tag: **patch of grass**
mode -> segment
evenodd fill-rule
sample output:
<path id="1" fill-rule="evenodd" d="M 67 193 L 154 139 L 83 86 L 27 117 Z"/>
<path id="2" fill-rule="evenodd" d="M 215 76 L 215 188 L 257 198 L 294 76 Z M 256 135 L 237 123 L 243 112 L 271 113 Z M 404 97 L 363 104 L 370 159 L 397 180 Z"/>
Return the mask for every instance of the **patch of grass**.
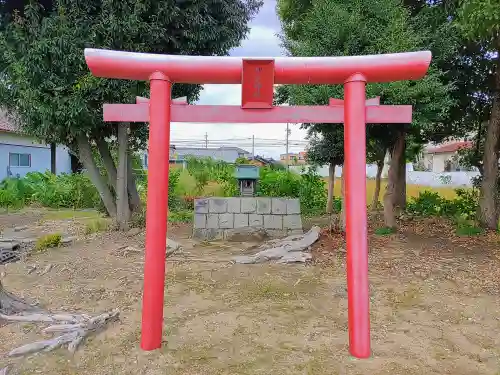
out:
<path id="1" fill-rule="evenodd" d="M 396 233 L 396 229 L 395 228 L 387 227 L 382 227 L 380 228 L 376 228 L 374 232 L 377 235 L 390 235 Z"/>
<path id="2" fill-rule="evenodd" d="M 456 229 L 456 234 L 460 236 L 474 236 L 482 234 L 484 231 L 483 229 L 475 226 L 472 224 L 466 223 L 464 224 L 459 224 Z"/>
<path id="3" fill-rule="evenodd" d="M 196 183 L 194 177 L 189 174 L 187 170 L 182 170 L 180 174 L 178 184 L 176 189 L 176 193 L 182 196 L 192 196 L 194 195 Z M 214 182 L 209 182 L 207 186 L 203 190 L 202 196 L 222 196 L 222 187 L 218 183 Z"/>
<path id="4" fill-rule="evenodd" d="M 170 211 L 168 214 L 168 222 L 171 223 L 188 223 L 193 221 L 193 211 L 185 210 L 181 210 L 179 211 Z"/>
<path id="5" fill-rule="evenodd" d="M 207 343 L 199 342 L 196 344 L 189 344 L 187 343 L 174 350 L 171 349 L 170 352 L 174 354 L 177 361 L 182 363 L 191 365 L 195 364 L 199 366 L 200 365 L 206 365 L 213 361 L 218 359 L 217 351 L 213 351 L 214 346 Z"/>
<path id="6" fill-rule="evenodd" d="M 36 242 L 35 247 L 35 251 L 40 252 L 44 251 L 49 248 L 53 248 L 57 247 L 61 245 L 62 236 L 58 233 L 53 233 L 55 234 L 48 234 L 44 236 L 39 238 Z"/>
<path id="7" fill-rule="evenodd" d="M 291 300 L 295 300 L 309 296 L 314 294 L 318 286 L 323 282 L 318 278 L 309 278 L 306 280 L 298 280 L 294 283 L 289 280 L 274 279 L 267 277 L 268 278 L 255 279 L 251 282 L 245 283 L 241 285 L 238 297 L 249 303 L 252 303 L 269 300 L 282 303 Z"/>
<path id="8" fill-rule="evenodd" d="M 411 184 L 407 184 L 407 197 L 417 197 L 419 193 L 425 191 L 425 190 L 435 192 L 444 198 L 453 199 L 457 197 L 454 188 L 450 187 L 433 187 Z M 367 192 L 367 196 L 368 202 L 371 202 L 375 188 L 375 179 L 367 179 L 366 182 Z M 340 190 L 341 186 L 340 182 L 340 178 L 337 178 L 335 182 L 334 189 L 334 196 L 341 196 L 341 192 Z M 384 179 L 381 183 L 381 191 L 384 192 L 388 181 Z M 383 203 L 383 194 L 380 194 L 379 202 Z M 325 178 L 326 183 L 329 178 Z"/>
<path id="9" fill-rule="evenodd" d="M 167 280 L 171 280 L 170 283 L 180 285 L 185 288 L 198 294 L 202 294 L 209 290 L 213 290 L 218 287 L 223 287 L 211 280 L 205 279 L 202 273 L 196 272 L 189 270 L 174 268 L 172 268 L 168 274 L 167 272 Z"/>
<path id="10" fill-rule="evenodd" d="M 422 291 L 415 286 L 411 286 L 406 289 L 398 290 L 392 289 L 392 288 L 387 291 L 387 297 L 388 301 L 392 306 L 396 310 L 401 308 L 404 309 L 412 308 L 421 303 L 422 299 Z"/>
<path id="11" fill-rule="evenodd" d="M 314 350 L 309 354 L 309 358 L 302 363 L 294 365 L 293 369 L 298 371 L 302 374 L 307 375 L 335 375 L 340 374 L 333 367 L 331 361 L 332 357 L 332 353 L 327 350 Z"/>
<path id="12" fill-rule="evenodd" d="M 92 210 L 88 210 L 84 211 L 80 210 L 50 210 L 43 216 L 43 220 L 62 220 L 85 219 L 96 219 L 101 217 L 100 213 L 96 211 Z"/>
<path id="13" fill-rule="evenodd" d="M 109 230 L 111 227 L 111 223 L 109 219 L 99 218 L 91 220 L 90 220 L 86 223 L 85 228 L 85 234 L 87 235 L 95 233 L 102 232 Z"/>

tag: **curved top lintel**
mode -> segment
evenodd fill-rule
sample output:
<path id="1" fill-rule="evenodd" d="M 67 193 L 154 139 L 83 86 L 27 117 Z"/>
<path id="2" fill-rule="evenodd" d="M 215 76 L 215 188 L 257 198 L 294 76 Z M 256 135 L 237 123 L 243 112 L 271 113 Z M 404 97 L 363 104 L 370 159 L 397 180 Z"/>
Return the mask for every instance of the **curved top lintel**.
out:
<path id="1" fill-rule="evenodd" d="M 85 59 L 91 71 L 95 76 L 120 79 L 148 80 L 153 72 L 161 72 L 168 76 L 173 82 L 196 84 L 237 84 L 241 83 L 243 57 L 166 55 L 128 52 L 98 49 L 85 49 Z M 366 77 L 367 82 L 386 82 L 402 80 L 413 80 L 422 78 L 427 72 L 431 59 L 431 51 L 420 51 L 416 52 L 357 56 L 327 57 L 286 57 L 266 58 L 275 60 L 274 84 L 343 84 L 346 79 L 355 73 L 359 73 Z"/>

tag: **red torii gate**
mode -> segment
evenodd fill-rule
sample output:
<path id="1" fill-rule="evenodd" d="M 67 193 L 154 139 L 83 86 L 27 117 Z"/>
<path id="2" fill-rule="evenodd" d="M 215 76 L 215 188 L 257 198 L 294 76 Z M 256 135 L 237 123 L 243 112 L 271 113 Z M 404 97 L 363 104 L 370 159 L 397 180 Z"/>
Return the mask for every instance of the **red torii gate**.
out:
<path id="1" fill-rule="evenodd" d="M 104 104 L 104 121 L 150 121 L 148 184 L 146 226 L 146 252 L 145 259 L 141 346 L 145 351 L 161 348 L 163 316 L 170 134 L 170 122 L 269 123 L 344 123 L 347 268 L 349 342 L 351 355 L 360 358 L 370 357 L 370 334 L 366 198 L 366 123 L 411 123 L 411 106 L 380 106 L 377 98 L 366 101 L 366 83 L 421 79 L 426 73 L 432 57 L 429 51 L 392 54 L 348 57 L 286 57 L 257 59 L 233 57 L 163 55 L 92 49 L 85 49 L 85 57 L 89 68 L 95 76 L 119 79 L 150 80 L 150 100 L 138 97 L 135 104 Z M 328 106 L 272 106 L 274 84 L 344 84 L 344 101 L 331 98 Z M 173 82 L 196 84 L 242 84 L 242 106 L 187 105 L 184 99 L 171 99 L 171 87 Z"/>

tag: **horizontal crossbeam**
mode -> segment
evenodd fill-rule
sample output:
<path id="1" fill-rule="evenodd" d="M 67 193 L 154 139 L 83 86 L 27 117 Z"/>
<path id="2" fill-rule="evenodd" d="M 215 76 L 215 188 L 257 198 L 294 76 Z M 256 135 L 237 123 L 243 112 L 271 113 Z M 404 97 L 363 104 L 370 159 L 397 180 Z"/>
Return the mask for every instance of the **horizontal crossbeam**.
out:
<path id="1" fill-rule="evenodd" d="M 225 105 L 193 105 L 171 104 L 171 122 L 207 123 L 340 123 L 344 123 L 344 106 L 279 106 L 268 109 L 244 109 L 239 106 Z M 381 123 L 412 123 L 412 107 L 408 105 L 366 105 L 366 123 L 376 124 Z M 149 122 L 149 103 L 140 104 L 104 104 L 104 122 Z"/>
<path id="2" fill-rule="evenodd" d="M 172 82 L 178 83 L 201 84 L 241 84 L 244 58 L 227 56 L 202 56 L 168 55 L 95 49 L 85 49 L 85 59 L 93 75 L 100 77 L 140 80 L 149 80 L 151 75 L 156 72 L 161 72 Z M 357 56 L 321 57 L 284 57 L 268 58 L 274 60 L 274 84 L 343 84 L 352 74 L 362 74 L 368 83 L 373 82 L 388 82 L 400 80 L 414 80 L 423 77 L 426 73 L 431 60 L 431 51 L 426 51 L 415 52 Z"/>

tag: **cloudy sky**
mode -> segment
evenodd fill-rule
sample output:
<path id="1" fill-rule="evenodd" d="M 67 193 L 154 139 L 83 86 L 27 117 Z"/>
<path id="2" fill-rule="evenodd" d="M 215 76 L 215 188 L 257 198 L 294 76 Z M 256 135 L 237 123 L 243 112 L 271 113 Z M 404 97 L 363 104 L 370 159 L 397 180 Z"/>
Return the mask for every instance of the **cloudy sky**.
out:
<path id="1" fill-rule="evenodd" d="M 223 144 L 228 145 L 235 145 L 251 151 L 252 137 L 255 136 L 255 153 L 262 156 L 278 158 L 280 153 L 285 153 L 286 124 L 200 124 L 172 123 L 172 144 L 199 146 L 204 145 L 204 140 L 207 135 L 209 147 L 217 147 Z M 283 55 L 279 40 L 276 34 L 280 32 L 280 24 L 276 12 L 276 0 L 265 0 L 265 3 L 258 14 L 251 23 L 251 31 L 241 45 L 230 52 L 231 56 L 252 57 L 274 57 Z M 214 104 L 241 105 L 241 85 L 205 85 L 200 97 L 198 104 Z M 305 132 L 298 124 L 290 124 L 290 152 L 303 151 Z"/>

